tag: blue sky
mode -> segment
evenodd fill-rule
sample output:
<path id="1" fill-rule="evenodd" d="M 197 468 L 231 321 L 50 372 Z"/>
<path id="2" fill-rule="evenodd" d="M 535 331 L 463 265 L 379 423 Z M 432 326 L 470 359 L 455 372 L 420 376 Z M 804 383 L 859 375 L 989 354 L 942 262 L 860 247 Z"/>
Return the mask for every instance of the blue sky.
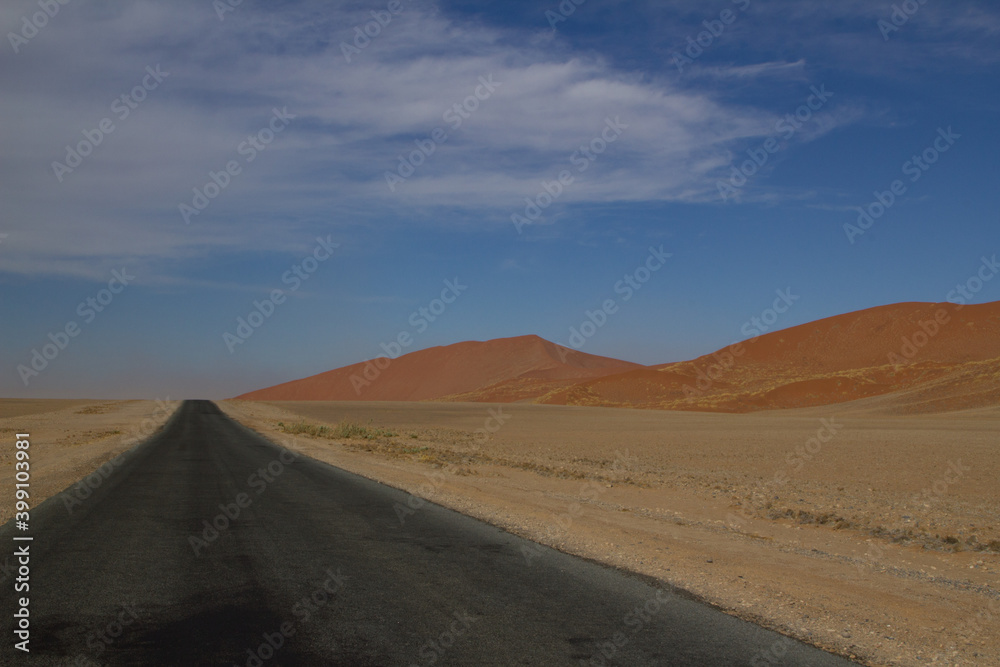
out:
<path id="1" fill-rule="evenodd" d="M 269 2 L 246 0 L 222 14 L 211 0 L 70 2 L 48 17 L 37 2 L 18 0 L 0 7 L 0 114 L 0 290 L 0 397 L 223 397 L 374 357 L 402 332 L 413 336 L 408 351 L 466 340 L 533 334 L 561 343 L 609 298 L 618 306 L 580 350 L 650 364 L 693 358 L 739 340 L 743 324 L 770 307 L 780 289 L 799 297 L 773 326 L 781 328 L 848 311 L 901 301 L 939 301 L 1000 250 L 997 156 L 1000 152 L 1000 9 L 986 1 L 908 3 L 913 15 L 894 14 L 893 3 L 741 0 L 657 2 L 471 2 Z M 250 335 L 233 344 L 238 324 L 278 288 L 283 299 Z M 626 301 L 621 285 L 659 248 L 671 255 Z M 860 215 L 897 181 L 899 195 L 867 229 L 850 231 Z M 434 303 L 455 278 L 463 288 L 451 304 Z M 1000 281 L 985 284 L 976 301 L 1000 300 Z M 418 309 L 445 307 L 432 323 Z M 912 165 L 925 151 L 934 164 Z M 305 261 L 308 279 L 292 278 Z"/>

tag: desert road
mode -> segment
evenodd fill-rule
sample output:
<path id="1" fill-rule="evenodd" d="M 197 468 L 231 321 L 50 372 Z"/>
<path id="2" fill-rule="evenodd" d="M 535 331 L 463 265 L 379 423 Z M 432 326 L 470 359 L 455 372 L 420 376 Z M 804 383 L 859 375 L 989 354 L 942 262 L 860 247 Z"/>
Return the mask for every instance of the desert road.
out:
<path id="1" fill-rule="evenodd" d="M 287 451 L 229 419 L 211 401 L 186 401 L 161 431 L 125 456 L 123 463 L 84 500 L 70 507 L 57 495 L 30 513 L 30 655 L 13 648 L 15 599 L 10 576 L 0 597 L 5 628 L 0 665 L 211 665 L 265 667 L 312 665 L 712 665 L 848 665 L 853 663 L 737 619 L 650 582 L 537 545 L 440 506 L 413 502 L 408 494 Z M 10 522 L 0 530 L 5 553 L 13 553 L 15 529 Z"/>

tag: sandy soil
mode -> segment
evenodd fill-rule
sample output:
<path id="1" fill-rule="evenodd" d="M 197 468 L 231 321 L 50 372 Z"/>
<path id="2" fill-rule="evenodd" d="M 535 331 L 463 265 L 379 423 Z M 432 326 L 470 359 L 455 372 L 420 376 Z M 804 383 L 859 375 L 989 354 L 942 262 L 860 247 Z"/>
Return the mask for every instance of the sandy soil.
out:
<path id="1" fill-rule="evenodd" d="M 131 448 L 156 431 L 169 417 L 180 403 L 173 401 L 102 401 L 2 399 L 0 405 L 0 460 L 0 488 L 13 490 L 15 482 L 15 433 L 30 434 L 30 506 L 35 507 L 46 499 L 68 489 L 64 497 L 69 512 L 89 496 L 90 492 L 111 475 Z M 14 517 L 13 495 L 12 491 L 0 506 L 0 524 Z"/>
<path id="2" fill-rule="evenodd" d="M 1000 410 L 990 409 L 932 416 L 900 417 L 881 413 L 876 402 L 744 415 L 644 411 L 533 405 L 362 403 L 261 403 L 229 401 L 220 404 L 229 414 L 271 438 L 320 459 L 411 492 L 414 497 L 399 513 L 418 511 L 424 499 L 449 506 L 545 544 L 674 584 L 733 614 L 872 665 L 1000 665 L 1000 460 L 997 456 Z M 347 421 L 367 426 L 369 437 L 339 437 L 333 427 Z"/>

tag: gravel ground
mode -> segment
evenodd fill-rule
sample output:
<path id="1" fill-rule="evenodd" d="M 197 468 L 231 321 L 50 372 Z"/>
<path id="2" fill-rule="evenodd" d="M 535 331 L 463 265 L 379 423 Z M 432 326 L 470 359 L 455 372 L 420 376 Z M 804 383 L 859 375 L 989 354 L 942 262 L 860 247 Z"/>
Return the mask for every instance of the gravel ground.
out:
<path id="1" fill-rule="evenodd" d="M 359 403 L 259 403 L 226 401 L 220 407 L 248 425 L 307 454 L 485 520 L 545 544 L 675 585 L 733 614 L 872 665 L 1000 665 L 1000 560 L 996 547 L 1000 522 L 1000 472 L 995 441 L 1000 415 L 990 410 L 930 417 L 897 417 L 854 411 L 807 410 L 735 415 L 676 413 L 523 405 Z M 347 422 L 362 426 L 347 438 L 337 427 Z"/>

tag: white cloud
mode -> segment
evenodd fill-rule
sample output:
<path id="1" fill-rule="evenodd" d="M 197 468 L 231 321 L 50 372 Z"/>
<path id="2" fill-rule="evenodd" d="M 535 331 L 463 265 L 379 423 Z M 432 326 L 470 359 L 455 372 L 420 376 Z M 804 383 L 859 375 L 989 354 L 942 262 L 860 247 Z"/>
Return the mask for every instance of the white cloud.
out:
<path id="1" fill-rule="evenodd" d="M 110 7 L 68 5 L 18 57 L 4 60 L 3 75 L 10 85 L 0 102 L 0 114 L 18 121 L 2 128 L 4 162 L 0 169 L 10 240 L 0 255 L 0 272 L 100 277 L 109 265 L 132 259 L 149 263 L 153 274 L 224 251 L 286 250 L 294 245 L 288 231 L 315 225 L 370 223 L 424 206 L 489 210 L 500 218 L 540 190 L 540 181 L 556 178 L 576 149 L 600 135 L 607 118 L 618 118 L 629 127 L 559 200 L 563 203 L 705 199 L 731 158 L 733 144 L 770 133 L 777 114 L 731 103 L 671 79 L 620 71 L 598 56 L 571 54 L 550 42 L 548 52 L 535 45 L 535 35 L 452 21 L 431 10 L 411 5 L 348 65 L 339 45 L 368 14 L 305 4 L 279 14 L 245 4 L 219 22 L 207 3 L 172 4 L 144 0 Z M 110 113 L 111 102 L 142 79 L 146 66 L 158 64 L 171 75 L 60 184 L 50 165 Z M 387 189 L 383 174 L 438 126 L 450 137 L 393 195 Z M 176 208 L 230 160 L 240 161 L 243 172 L 187 226 Z M 285 108 L 297 118 L 250 164 L 235 149 L 248 135 L 266 126 L 273 107 Z M 482 76 L 501 84 L 457 130 L 449 126 L 442 114 L 475 92 Z M 801 62 L 767 63 L 716 71 L 718 76 L 801 75 Z M 4 25 L 17 23 L 19 12 L 7 6 L 0 15 Z M 854 118 L 829 116 L 834 125 Z"/>
<path id="2" fill-rule="evenodd" d="M 803 58 L 793 62 L 777 61 L 758 63 L 750 65 L 732 65 L 725 67 L 710 66 L 698 67 L 690 69 L 690 75 L 696 77 L 710 77 L 720 79 L 753 79 L 768 76 L 776 76 L 788 80 L 807 81 L 808 77 L 805 70 L 806 62 Z"/>

